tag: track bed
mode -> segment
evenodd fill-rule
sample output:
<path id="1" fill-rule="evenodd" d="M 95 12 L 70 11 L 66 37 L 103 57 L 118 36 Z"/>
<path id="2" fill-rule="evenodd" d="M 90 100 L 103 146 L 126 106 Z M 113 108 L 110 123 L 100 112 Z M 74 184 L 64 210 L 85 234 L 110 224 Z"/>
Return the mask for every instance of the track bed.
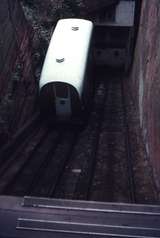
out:
<path id="1" fill-rule="evenodd" d="M 116 201 L 129 202 L 134 200 L 134 185 L 132 182 L 131 159 L 128 155 L 128 144 L 126 143 L 127 131 L 125 116 L 122 82 L 121 76 L 116 75 L 111 77 L 110 74 L 105 73 L 104 75 L 97 74 L 96 79 L 96 88 L 91 111 L 88 121 L 84 128 L 80 128 L 75 126 L 60 126 L 58 127 L 50 126 L 38 116 L 34 118 L 18 136 L 10 143 L 1 150 L 1 154 L 0 179 L 1 179 L 0 190 L 0 194 L 20 196 L 28 195 L 46 197 L 106 201 Z"/>

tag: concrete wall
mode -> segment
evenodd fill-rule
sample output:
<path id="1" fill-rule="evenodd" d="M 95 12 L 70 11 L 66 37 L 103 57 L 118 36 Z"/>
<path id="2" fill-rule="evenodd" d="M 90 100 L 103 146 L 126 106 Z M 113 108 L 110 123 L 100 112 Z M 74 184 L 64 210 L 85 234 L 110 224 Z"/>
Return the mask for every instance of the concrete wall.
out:
<path id="1" fill-rule="evenodd" d="M 157 183 L 160 188 L 160 5 L 159 0 L 143 0 L 142 5 L 140 25 L 136 48 L 134 61 L 133 68 L 130 81 L 131 89 L 134 100 L 139 113 L 139 121 L 142 131 L 148 158 L 153 166 L 155 178 Z"/>

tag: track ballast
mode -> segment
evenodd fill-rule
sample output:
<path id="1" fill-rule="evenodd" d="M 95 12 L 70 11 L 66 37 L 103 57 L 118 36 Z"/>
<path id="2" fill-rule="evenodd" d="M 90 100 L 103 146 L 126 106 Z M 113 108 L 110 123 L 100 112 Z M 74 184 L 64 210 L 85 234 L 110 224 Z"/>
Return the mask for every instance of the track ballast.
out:
<path id="1" fill-rule="evenodd" d="M 119 202 L 134 202 L 135 197 L 131 196 L 134 192 L 134 183 L 127 181 L 134 181 L 132 170 L 132 166 L 128 152 L 129 146 L 126 142 L 127 134 L 127 130 L 124 98 L 122 83 L 122 76 L 111 74 L 106 72 L 101 74 L 97 73 L 95 82 L 96 86 L 91 112 L 87 124 L 83 128 L 72 126 L 67 127 L 66 125 L 57 127 L 47 124 L 46 121 L 42 120 L 39 115 L 33 117 L 11 142 L 1 150 L 1 157 L 0 180 L 1 178 L 0 190 L 0 194 L 20 196 L 29 195 L 34 196 L 84 200 L 91 200 Z"/>

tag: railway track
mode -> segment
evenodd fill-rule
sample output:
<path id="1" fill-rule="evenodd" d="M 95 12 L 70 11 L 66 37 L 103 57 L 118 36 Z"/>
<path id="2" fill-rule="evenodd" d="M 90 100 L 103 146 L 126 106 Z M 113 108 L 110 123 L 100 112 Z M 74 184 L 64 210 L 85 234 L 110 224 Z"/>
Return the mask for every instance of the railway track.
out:
<path id="1" fill-rule="evenodd" d="M 95 96 L 93 100 L 93 107 L 89 117 L 87 125 L 83 129 L 65 126 L 56 128 L 45 123 L 39 116 L 35 116 L 9 143 L 2 148 L 0 158 L 0 177 L 1 181 L 0 188 L 0 194 L 20 196 L 28 195 L 46 197 L 73 199 L 124 202 L 135 202 L 134 187 L 134 177 L 130 155 L 129 140 L 129 136 L 127 130 L 127 125 L 124 96 L 122 82 L 119 76 L 114 76 L 110 77 L 108 73 L 108 76 L 97 76 L 96 85 Z"/>

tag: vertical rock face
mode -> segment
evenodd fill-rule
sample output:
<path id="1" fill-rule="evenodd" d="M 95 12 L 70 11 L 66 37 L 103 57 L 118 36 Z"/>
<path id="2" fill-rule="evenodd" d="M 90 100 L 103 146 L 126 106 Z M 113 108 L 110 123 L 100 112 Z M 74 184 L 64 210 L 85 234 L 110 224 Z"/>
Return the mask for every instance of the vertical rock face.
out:
<path id="1" fill-rule="evenodd" d="M 7 86 L 8 86 L 8 81 L 11 80 L 11 77 L 13 69 L 16 63 L 17 58 L 20 57 L 23 62 L 25 63 L 24 72 L 24 77 L 26 78 L 30 72 L 30 61 L 29 63 L 30 55 L 29 57 L 30 52 L 27 48 L 29 47 L 29 36 L 31 36 L 31 28 L 28 26 L 24 16 L 18 0 L 13 0 L 15 1 L 9 0 L 1 0 L 0 3 L 0 36 L 1 34 L 0 41 L 0 89 L 1 97 L 4 96 L 5 91 Z"/>
<path id="2" fill-rule="evenodd" d="M 155 176 L 157 184 L 160 186 L 160 121 L 160 61 L 160 15 L 159 0 L 152 0 L 148 1 L 144 0 L 142 2 L 141 18 L 139 31 L 136 48 L 135 54 L 135 58 L 132 71 L 130 84 L 131 82 L 132 94 L 135 99 L 135 103 L 139 112 L 139 116 L 140 126 L 141 126 L 147 154 L 153 166 Z"/>
<path id="3" fill-rule="evenodd" d="M 0 3 L 0 137 L 4 138 L 8 137 L 5 135 L 11 135 L 16 132 L 33 112 L 34 103 L 35 97 L 35 82 L 32 69 L 32 53 L 31 40 L 33 36 L 32 28 L 30 27 L 25 18 L 23 11 L 19 2 L 19 0 L 1 0 Z"/>

